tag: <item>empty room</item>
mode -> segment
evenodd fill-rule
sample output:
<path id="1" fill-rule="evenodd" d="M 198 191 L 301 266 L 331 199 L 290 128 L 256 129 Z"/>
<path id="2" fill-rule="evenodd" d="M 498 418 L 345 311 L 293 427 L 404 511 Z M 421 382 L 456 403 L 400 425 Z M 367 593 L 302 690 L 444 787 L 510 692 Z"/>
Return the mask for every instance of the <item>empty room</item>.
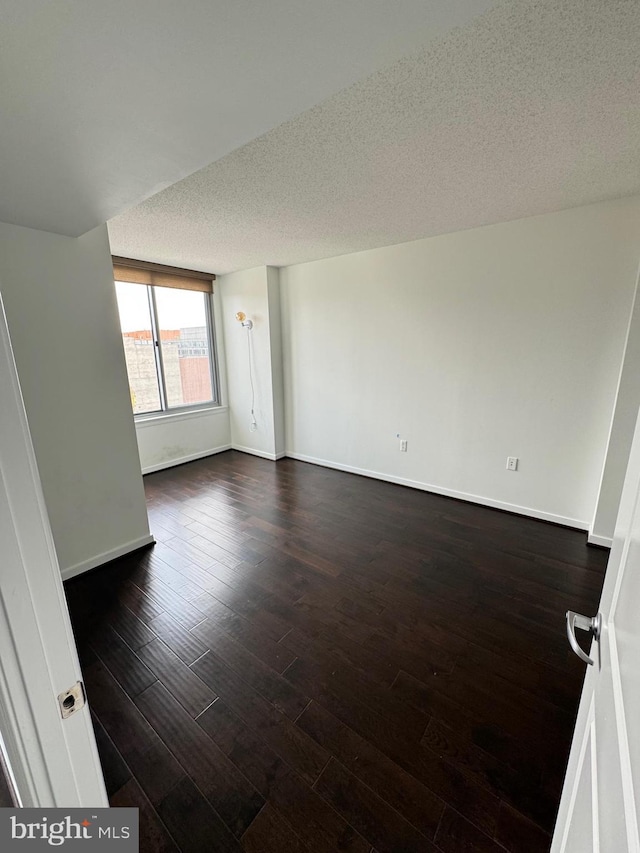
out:
<path id="1" fill-rule="evenodd" d="M 630 853 L 639 849 L 640 693 L 638 686 L 640 571 L 640 301 L 636 298 L 640 257 L 640 6 L 630 0 L 433 0 L 292 2 L 6 0 L 1 6 L 0 381 L 0 847 L 91 840 L 124 851 L 275 853 L 460 853 Z"/>

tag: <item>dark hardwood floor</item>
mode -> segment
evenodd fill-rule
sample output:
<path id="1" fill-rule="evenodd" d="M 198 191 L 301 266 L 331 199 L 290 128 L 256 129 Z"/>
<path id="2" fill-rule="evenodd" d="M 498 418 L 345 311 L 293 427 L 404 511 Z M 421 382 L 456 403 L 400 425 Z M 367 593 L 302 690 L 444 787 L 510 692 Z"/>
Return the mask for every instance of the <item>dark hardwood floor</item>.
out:
<path id="1" fill-rule="evenodd" d="M 0 808 L 10 808 L 14 807 L 13 798 L 10 785 L 6 776 L 2 762 L 0 759 Z"/>
<path id="2" fill-rule="evenodd" d="M 140 807 L 141 851 L 245 851 L 252 853 L 463 851 L 537 853 L 549 848 L 584 670 L 566 645 L 564 611 L 596 612 L 608 552 L 586 547 L 584 533 L 417 491 L 285 459 L 275 464 L 234 451 L 144 478 L 155 548 L 115 562 L 65 584 L 111 804 Z"/>

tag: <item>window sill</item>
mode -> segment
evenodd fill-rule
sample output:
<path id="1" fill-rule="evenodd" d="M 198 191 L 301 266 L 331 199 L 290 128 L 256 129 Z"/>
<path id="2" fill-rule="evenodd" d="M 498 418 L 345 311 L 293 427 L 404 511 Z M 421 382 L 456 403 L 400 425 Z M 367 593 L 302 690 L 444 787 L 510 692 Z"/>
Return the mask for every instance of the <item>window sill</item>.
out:
<path id="1" fill-rule="evenodd" d="M 175 412 L 165 412 L 161 414 L 134 416 L 134 420 L 136 429 L 197 418 L 228 413 L 228 406 L 220 405 L 213 406 L 199 407 L 198 408 L 182 410 Z"/>

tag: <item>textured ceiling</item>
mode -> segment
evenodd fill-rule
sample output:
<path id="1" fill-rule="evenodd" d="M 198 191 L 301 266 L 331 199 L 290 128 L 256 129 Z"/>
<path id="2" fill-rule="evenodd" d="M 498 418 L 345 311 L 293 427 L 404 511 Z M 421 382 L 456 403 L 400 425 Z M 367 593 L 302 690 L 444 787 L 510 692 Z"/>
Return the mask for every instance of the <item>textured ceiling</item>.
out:
<path id="1" fill-rule="evenodd" d="M 77 236 L 233 150 L 437 36 L 485 11 L 496 0 L 262 0 L 2 0 L 0 7 L 0 188 L 0 220 Z"/>
<path id="2" fill-rule="evenodd" d="M 588 2 L 584 0 L 526 0 L 502 4 L 415 53 L 355 84 L 114 219 L 109 224 L 113 253 L 222 273 L 262 264 L 285 265 L 551 211 L 640 191 L 640 3 L 635 0 Z"/>

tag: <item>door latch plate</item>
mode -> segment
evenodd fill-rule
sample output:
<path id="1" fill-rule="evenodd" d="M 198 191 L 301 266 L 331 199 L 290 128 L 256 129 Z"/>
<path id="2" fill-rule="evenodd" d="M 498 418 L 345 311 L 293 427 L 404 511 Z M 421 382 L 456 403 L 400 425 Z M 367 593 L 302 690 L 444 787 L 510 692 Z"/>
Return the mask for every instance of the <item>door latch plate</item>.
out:
<path id="1" fill-rule="evenodd" d="M 72 687 L 58 695 L 58 701 L 62 717 L 64 720 L 83 708 L 85 704 L 85 695 L 83 683 L 79 681 Z"/>

